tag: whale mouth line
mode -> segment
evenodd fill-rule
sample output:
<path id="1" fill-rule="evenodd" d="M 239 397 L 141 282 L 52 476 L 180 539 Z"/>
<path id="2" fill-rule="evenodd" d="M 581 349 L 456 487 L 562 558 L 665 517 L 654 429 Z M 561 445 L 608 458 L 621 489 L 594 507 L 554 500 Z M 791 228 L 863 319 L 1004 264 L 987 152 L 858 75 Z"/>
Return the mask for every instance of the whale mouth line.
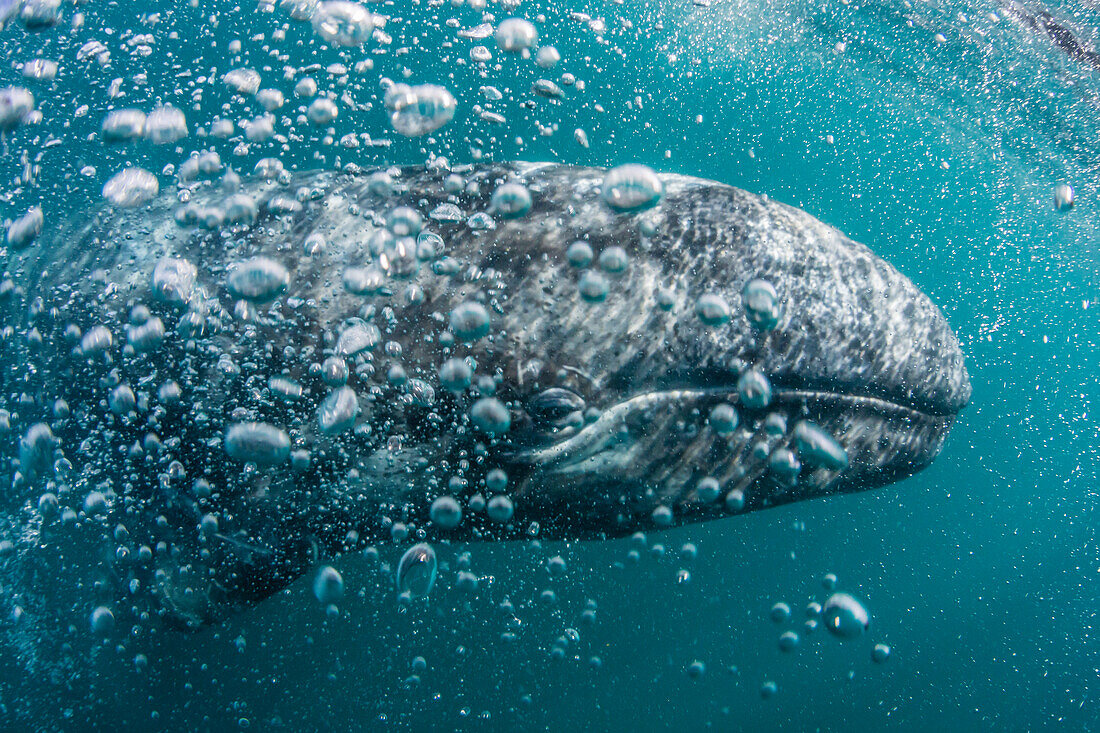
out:
<path id="1" fill-rule="evenodd" d="M 925 420 L 950 419 L 954 417 L 953 413 L 922 409 L 910 404 L 905 404 L 892 400 L 863 394 L 824 390 L 798 389 L 776 389 L 773 393 L 773 402 L 779 401 L 784 402 L 800 401 L 804 403 L 813 403 L 862 408 L 869 409 L 884 416 Z"/>
<path id="2" fill-rule="evenodd" d="M 742 414 L 760 414 L 786 408 L 789 412 L 807 408 L 869 413 L 903 424 L 924 425 L 931 423 L 950 424 L 955 414 L 940 414 L 879 397 L 837 391 L 777 388 L 773 390 L 771 402 L 766 408 L 750 410 L 738 404 L 736 386 L 726 384 L 706 387 L 691 387 L 651 391 L 634 395 L 605 409 L 594 422 L 549 438 L 555 442 L 526 446 L 518 446 L 503 455 L 507 461 L 545 469 L 563 467 L 579 463 L 601 451 L 612 447 L 621 440 L 619 436 L 629 424 L 665 422 L 657 417 L 671 410 L 685 413 L 697 408 L 705 420 L 705 409 L 723 402 L 733 403 Z"/>

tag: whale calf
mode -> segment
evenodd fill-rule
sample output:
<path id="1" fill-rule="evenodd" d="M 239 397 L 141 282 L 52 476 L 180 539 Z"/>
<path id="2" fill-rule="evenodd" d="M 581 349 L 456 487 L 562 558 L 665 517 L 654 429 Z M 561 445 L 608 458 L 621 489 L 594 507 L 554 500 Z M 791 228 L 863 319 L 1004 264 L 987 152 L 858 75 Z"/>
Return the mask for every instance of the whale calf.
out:
<path id="1" fill-rule="evenodd" d="M 958 341 L 938 308 L 906 278 L 868 249 L 798 209 L 713 181 L 647 171 L 517 163 L 295 173 L 261 165 L 258 176 L 184 183 L 135 209 L 103 209 L 19 249 L 8 246 L 0 288 L 2 343 L 8 365 L 0 375 L 4 547 L 0 567 L 7 609 L 27 632 L 5 639 L 23 656 L 56 654 L 34 644 L 68 611 L 90 614 L 95 630 L 163 622 L 194 628 L 283 589 L 321 558 L 374 545 L 531 538 L 599 539 L 730 516 L 788 502 L 885 485 L 920 471 L 934 459 L 971 391 Z"/>

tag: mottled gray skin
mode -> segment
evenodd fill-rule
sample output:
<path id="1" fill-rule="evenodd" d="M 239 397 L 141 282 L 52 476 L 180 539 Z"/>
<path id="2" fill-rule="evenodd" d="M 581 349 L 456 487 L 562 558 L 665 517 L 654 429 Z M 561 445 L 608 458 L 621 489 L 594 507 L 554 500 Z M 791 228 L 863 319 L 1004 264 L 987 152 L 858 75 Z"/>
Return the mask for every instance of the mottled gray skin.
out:
<path id="1" fill-rule="evenodd" d="M 599 198 L 602 170 L 545 164 L 514 164 L 461 169 L 468 188 L 454 197 L 443 192 L 444 171 L 393 169 L 397 191 L 386 198 L 370 193 L 366 175 L 308 173 L 282 184 L 250 180 L 242 189 L 259 203 L 259 221 L 226 233 L 178 226 L 174 192 L 131 214 L 106 211 L 7 260 L 2 299 L 4 363 L 0 407 L 12 413 L 4 454 L 18 457 L 20 437 L 37 421 L 51 424 L 63 463 L 5 464 L 4 536 L 16 546 L 0 564 L 7 613 L 19 605 L 24 633 L 7 639 L 29 666 L 64 668 L 34 641 L 103 602 L 114 610 L 120 630 L 160 617 L 189 626 L 209 622 L 282 589 L 321 557 L 390 540 L 393 522 L 425 530 L 429 539 L 609 538 L 655 528 L 654 509 L 670 508 L 674 524 L 729 516 L 725 501 L 701 502 L 695 485 L 707 475 L 745 493 L 745 511 L 827 494 L 867 489 L 907 477 L 930 463 L 971 392 L 958 343 L 941 313 L 912 283 L 871 252 L 802 211 L 714 182 L 666 174 L 661 204 L 645 212 L 615 213 Z M 445 241 L 444 259 L 424 263 L 413 278 L 387 280 L 388 293 L 355 296 L 342 285 L 346 267 L 371 263 L 370 236 L 395 205 L 413 206 Z M 315 407 L 330 390 L 309 366 L 323 361 L 350 317 L 376 322 L 389 344 L 348 362 L 362 410 L 355 428 L 337 437 L 320 434 Z M 471 357 L 513 414 L 509 433 L 490 440 L 467 418 L 478 388 L 454 396 L 439 387 L 438 368 L 449 357 Z M 768 475 L 767 455 L 790 444 L 792 428 L 799 419 L 810 419 L 835 436 L 849 456 L 843 472 L 805 466 L 793 483 Z M 244 421 L 264 421 L 289 431 L 293 448 L 311 451 L 309 467 L 243 465 L 228 458 L 221 439 L 229 425 Z M 468 508 L 459 528 L 443 532 L 427 519 L 432 499 L 451 493 L 465 506 L 491 468 L 505 468 L 516 515 L 504 526 Z M 586 239 L 597 253 L 615 244 L 629 252 L 630 264 L 599 305 L 583 302 L 564 250 L 576 239 Z M 269 303 L 242 307 L 226 291 L 227 270 L 256 254 L 278 260 L 291 272 L 288 292 Z M 741 427 L 722 438 L 705 424 L 713 405 L 737 402 L 736 380 L 750 366 L 769 376 L 775 395 L 768 410 L 739 409 Z M 489 208 L 489 195 L 506 179 L 524 182 L 535 202 L 527 216 L 476 232 L 464 218 Z M 593 410 L 590 423 L 553 429 L 528 414 L 538 395 L 550 387 L 570 388 Z M 150 291 L 154 266 L 162 257 L 186 258 L 198 269 L 189 307 L 158 302 Z M 773 282 L 785 307 L 775 332 L 759 333 L 746 320 L 739 293 L 753 277 Z M 450 345 L 449 311 L 469 299 L 485 303 L 492 313 L 491 334 L 473 343 Z M 139 355 L 126 351 L 126 325 L 134 306 L 147 306 L 169 331 L 161 347 Z M 720 294 L 734 311 L 730 323 L 708 328 L 695 314 L 695 302 L 704 293 Z M 423 405 L 385 375 L 398 362 L 409 376 L 435 387 L 435 403 Z M 121 419 L 107 409 L 107 395 L 117 382 L 130 384 L 140 399 L 137 413 Z M 81 354 L 78 335 L 100 324 L 115 334 L 107 353 Z M 49 489 L 79 517 L 67 525 L 38 511 L 39 496 Z M 276 375 L 298 380 L 306 392 L 296 403 L 281 402 L 266 385 Z M 227 195 L 213 184 L 192 191 L 192 204 L 217 207 Z M 85 518 L 81 504 L 93 489 L 107 495 L 107 513 Z M 158 405 L 157 387 L 171 379 L 183 389 L 179 404 Z M 432 221 L 428 213 L 449 202 L 464 212 L 460 222 Z M 58 609 L 57 585 L 83 588 L 83 600 Z M 325 237 L 324 253 L 306 256 L 302 243 L 313 232 Z M 199 531 L 204 514 L 217 518 L 217 534 Z M 672 292 L 672 309 L 657 307 L 661 288 Z M 213 493 L 194 492 L 197 478 L 208 482 Z M 69 404 L 68 416 L 52 408 L 59 397 Z M 160 438 L 137 452 L 149 432 Z"/>

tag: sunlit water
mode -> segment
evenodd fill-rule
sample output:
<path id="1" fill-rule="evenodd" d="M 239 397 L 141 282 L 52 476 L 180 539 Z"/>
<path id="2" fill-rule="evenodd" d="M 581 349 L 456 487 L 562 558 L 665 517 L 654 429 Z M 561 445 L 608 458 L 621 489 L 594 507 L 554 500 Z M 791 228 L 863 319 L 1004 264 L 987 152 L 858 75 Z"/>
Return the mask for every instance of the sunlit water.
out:
<path id="1" fill-rule="evenodd" d="M 173 189 L 191 152 L 212 150 L 243 176 L 271 157 L 290 170 L 401 163 L 539 160 L 606 166 L 628 163 L 718 180 L 800 207 L 869 246 L 911 279 L 943 309 L 965 351 L 974 394 L 934 465 L 912 478 L 876 491 L 816 500 L 654 534 L 635 563 L 633 541 L 437 544 L 439 575 L 427 602 L 407 611 L 395 599 L 393 572 L 407 546 L 387 543 L 377 559 L 354 553 L 318 560 L 337 569 L 344 591 L 325 569 L 224 623 L 192 632 L 157 630 L 129 639 L 125 627 L 100 640 L 91 588 L 71 588 L 73 627 L 43 645 L 71 644 L 71 663 L 61 679 L 27 677 L 19 664 L 0 661 L 0 726 L 13 729 L 352 730 L 380 728 L 513 730 L 804 729 L 1088 729 L 1097 719 L 1096 605 L 1100 580 L 1096 512 L 1097 284 L 1100 69 L 1060 48 L 1033 20 L 1048 12 L 1089 50 L 1100 44 L 1096 8 L 989 2 L 713 2 L 707 3 L 387 3 L 362 6 L 386 22 L 359 39 L 363 27 L 328 28 L 292 18 L 292 5 L 68 3 L 35 2 L 1 32 L 5 61 L 0 83 L 28 89 L 37 111 L 4 132 L 0 216 L 14 221 L 35 205 L 43 209 L 43 239 L 97 206 L 132 204 Z M 825 603 L 829 573 L 870 612 L 870 629 L 847 641 L 820 629 L 786 652 L 780 634 L 802 630 L 808 602 Z M 172 104 L 184 118 L 145 119 L 167 142 L 128 138 L 126 118 L 103 126 L 111 110 L 152 110 Z M 493 37 L 510 16 L 529 20 L 539 35 L 528 58 L 501 48 L 530 41 L 524 24 Z M 414 99 L 387 101 L 383 78 L 412 85 Z M 242 287 L 279 288 L 279 272 L 242 276 Z M 17 625 L 11 588 L 3 588 L 1 625 Z M 1056 211 L 1056 185 L 1073 186 L 1076 205 Z M 17 458 L 20 426 L 2 439 L 5 458 Z M 14 513 L 24 498 L 12 490 L 3 507 Z M 20 395 L 2 394 L 0 406 L 12 410 Z M 507 596 L 520 619 L 499 609 Z M 323 37 L 365 45 L 329 46 Z M 340 597 L 337 616 L 322 603 Z M 0 354 L 3 370 L 23 369 Z"/>

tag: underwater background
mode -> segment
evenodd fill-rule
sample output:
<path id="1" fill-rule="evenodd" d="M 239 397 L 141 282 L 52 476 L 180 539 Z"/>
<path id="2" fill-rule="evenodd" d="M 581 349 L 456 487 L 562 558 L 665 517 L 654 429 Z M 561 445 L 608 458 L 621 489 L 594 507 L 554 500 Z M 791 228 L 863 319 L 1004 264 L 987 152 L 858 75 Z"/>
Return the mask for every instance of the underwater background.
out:
<path id="1" fill-rule="evenodd" d="M 376 562 L 352 552 L 331 560 L 349 587 L 337 618 L 327 618 L 306 577 L 249 612 L 193 633 L 163 631 L 121 644 L 85 644 L 67 679 L 33 679 L 0 659 L 0 728 L 28 724 L 17 715 L 32 701 L 42 730 L 365 730 L 664 730 L 852 729 L 1087 730 L 1098 728 L 1100 546 L 1097 541 L 1098 253 L 1100 249 L 1100 57 L 1068 53 L 1034 19 L 1053 18 L 1087 50 L 1100 48 L 1100 6 L 1092 3 L 786 1 L 478 3 L 386 2 L 368 6 L 388 18 L 382 37 L 356 49 L 329 48 L 282 4 L 92 2 L 60 5 L 58 24 L 35 30 L 12 18 L 2 32 L 1 84 L 31 89 L 43 120 L 5 132 L 0 169 L 0 217 L 11 220 L 36 203 L 46 212 L 46 233 L 100 205 L 102 182 L 129 162 L 161 174 L 161 190 L 191 150 L 212 149 L 243 175 L 262 158 L 277 157 L 291 170 L 418 163 L 443 155 L 454 165 L 482 160 L 542 160 L 604 166 L 629 163 L 722 181 L 797 206 L 871 247 L 940 305 L 964 347 L 974 395 L 930 469 L 885 489 L 806 502 L 648 535 L 668 551 L 628 560 L 633 541 L 438 545 L 441 576 L 428 604 L 404 610 L 396 602 L 391 573 L 400 551 L 387 545 Z M 425 138 L 395 135 L 383 104 L 382 78 L 446 85 L 458 101 L 454 121 Z M 871 612 L 871 629 L 856 641 L 808 633 L 792 654 L 777 648 L 781 632 L 801 626 L 805 604 L 828 596 L 821 579 L 829 572 Z M 174 144 L 105 146 L 95 136 L 109 109 L 171 103 L 185 111 L 191 134 Z M 271 138 L 256 142 L 205 135 L 215 118 L 252 119 L 264 110 L 236 102 L 220 77 L 243 66 L 286 95 Z M 460 32 L 513 16 L 529 19 L 562 59 L 551 72 Z M 303 75 L 335 94 L 340 114 L 328 127 L 300 124 L 293 87 Z M 567 73 L 584 82 L 549 100 L 531 92 L 533 82 Z M 482 584 L 472 595 L 455 588 L 457 557 L 466 551 Z M 36 57 L 59 63 L 55 79 L 26 79 L 21 66 Z M 1064 182 L 1077 192 L 1073 209 L 1055 210 L 1053 189 Z M 507 625 L 497 606 L 506 595 L 521 610 L 522 626 Z M 794 608 L 791 620 L 777 626 L 768 615 L 779 600 Z M 550 652 L 566 630 L 576 630 L 560 660 Z M 567 572 L 551 578 L 545 560 L 563 556 Z M 476 44 L 493 49 L 488 64 L 469 60 Z M 871 660 L 875 643 L 892 649 L 884 664 Z M 697 546 L 693 561 L 680 556 L 685 542 Z M 503 94 L 494 101 L 479 90 L 488 84 Z M 0 15 L 20 4 L 0 1 Z M 556 603 L 539 600 L 552 587 Z"/>

